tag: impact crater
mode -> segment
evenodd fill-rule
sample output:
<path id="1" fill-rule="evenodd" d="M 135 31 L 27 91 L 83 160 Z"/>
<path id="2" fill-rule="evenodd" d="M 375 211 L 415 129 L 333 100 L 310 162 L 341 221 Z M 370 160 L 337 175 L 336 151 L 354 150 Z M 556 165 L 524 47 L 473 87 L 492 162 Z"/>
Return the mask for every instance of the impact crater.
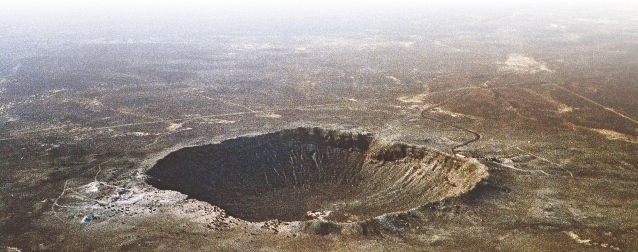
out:
<path id="1" fill-rule="evenodd" d="M 337 222 L 362 221 L 388 213 L 404 211 L 446 198 L 460 195 L 472 189 L 476 183 L 488 175 L 487 168 L 474 159 L 461 158 L 421 146 L 378 140 L 372 134 L 341 130 L 325 129 L 316 127 L 288 129 L 256 136 L 247 136 L 226 140 L 219 143 L 184 148 L 171 153 L 159 160 L 146 172 L 148 176 L 147 182 L 157 188 L 175 190 L 225 209 L 230 216 L 256 222 L 277 219 L 283 221 L 299 221 L 316 218 Z"/>

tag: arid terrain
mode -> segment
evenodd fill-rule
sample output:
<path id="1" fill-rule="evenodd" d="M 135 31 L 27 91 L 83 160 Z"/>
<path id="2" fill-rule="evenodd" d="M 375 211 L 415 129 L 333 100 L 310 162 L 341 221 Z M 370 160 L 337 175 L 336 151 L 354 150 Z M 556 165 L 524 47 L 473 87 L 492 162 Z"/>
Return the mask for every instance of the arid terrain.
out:
<path id="1" fill-rule="evenodd" d="M 109 20 L 97 27 L 75 20 L 63 24 L 0 22 L 0 161 L 0 248 L 9 251 L 281 251 L 636 251 L 638 243 L 638 5 L 568 7 L 531 5 L 491 8 L 479 6 L 413 9 L 403 14 L 395 11 L 285 18 L 274 14 L 247 20 L 231 15 L 208 20 L 201 16 L 175 26 L 157 22 L 136 25 Z"/>

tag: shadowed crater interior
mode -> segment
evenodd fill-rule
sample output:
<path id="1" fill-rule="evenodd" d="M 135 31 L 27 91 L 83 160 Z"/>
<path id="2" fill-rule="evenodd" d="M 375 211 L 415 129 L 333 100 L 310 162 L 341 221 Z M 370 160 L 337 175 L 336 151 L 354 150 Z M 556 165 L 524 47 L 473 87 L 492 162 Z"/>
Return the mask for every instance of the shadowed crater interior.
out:
<path id="1" fill-rule="evenodd" d="M 232 216 L 250 221 L 263 221 L 274 219 L 285 221 L 294 221 L 320 217 L 324 219 L 340 222 L 347 221 L 360 221 L 391 212 L 404 211 L 449 197 L 462 194 L 473 188 L 478 181 L 487 176 L 487 169 L 475 160 L 456 157 L 423 147 L 377 140 L 370 134 L 318 128 L 295 128 L 262 135 L 240 137 L 219 143 L 180 149 L 157 161 L 155 165 L 146 172 L 149 176 L 147 182 L 158 188 L 175 190 L 225 209 Z"/>

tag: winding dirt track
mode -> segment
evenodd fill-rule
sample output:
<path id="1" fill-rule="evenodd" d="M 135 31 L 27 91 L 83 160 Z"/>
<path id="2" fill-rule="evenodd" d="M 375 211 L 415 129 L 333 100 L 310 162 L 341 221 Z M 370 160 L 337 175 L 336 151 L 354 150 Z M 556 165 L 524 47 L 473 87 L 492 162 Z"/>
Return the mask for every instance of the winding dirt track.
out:
<path id="1" fill-rule="evenodd" d="M 427 116 L 427 112 L 433 109 L 441 106 L 445 104 L 449 101 L 455 99 L 460 95 L 458 95 L 451 98 L 449 98 L 439 103 L 425 109 L 421 111 L 421 117 L 444 125 L 450 127 L 467 132 L 473 135 L 473 139 L 464 142 L 460 144 L 456 145 L 451 148 L 452 153 L 455 155 L 461 151 L 456 150 L 461 147 L 466 146 L 472 143 L 481 139 L 481 135 L 475 131 L 470 129 L 451 124 L 444 121 L 439 120 L 435 118 Z"/>

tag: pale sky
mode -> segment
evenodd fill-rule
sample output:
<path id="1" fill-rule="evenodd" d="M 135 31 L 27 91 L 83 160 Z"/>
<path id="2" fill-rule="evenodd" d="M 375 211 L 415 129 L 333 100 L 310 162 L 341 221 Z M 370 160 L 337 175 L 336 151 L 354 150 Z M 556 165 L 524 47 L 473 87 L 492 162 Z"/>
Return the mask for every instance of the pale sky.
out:
<path id="1" fill-rule="evenodd" d="M 159 23 L 180 31 L 198 26 L 206 25 L 202 20 L 216 20 L 218 26 L 233 25 L 252 27 L 258 26 L 265 22 L 280 27 L 284 24 L 310 25 L 333 25 L 340 22 L 344 25 L 350 25 L 364 18 L 375 19 L 379 13 L 398 18 L 404 17 L 404 13 L 422 14 L 433 9 L 439 9 L 443 16 L 446 13 L 462 15 L 458 13 L 475 14 L 484 11 L 494 14 L 511 7 L 527 9 L 531 6 L 548 6 L 569 9 L 593 9 L 592 4 L 603 6 L 615 5 L 621 7 L 625 5 L 636 5 L 636 2 L 625 0 L 580 0 L 576 1 L 552 0 L 440 0 L 433 1 L 387 0 L 312 0 L 308 1 L 276 0 L 201 1 L 189 0 L 99 0 L 95 1 L 77 0 L 0 0 L 0 36 L 25 30 L 29 34 L 51 33 L 57 30 L 81 30 L 87 27 L 97 28 L 119 27 L 129 31 L 142 30 Z M 11 32 L 2 31 L 10 28 Z"/>
<path id="2" fill-rule="evenodd" d="M 553 0 L 486 0 L 428 0 L 424 1 L 406 0 L 306 0 L 263 0 L 206 1 L 186 0 L 99 0 L 95 1 L 71 0 L 53 0 L 49 1 L 37 0 L 0 0 L 0 13 L 27 15 L 39 15 L 46 14 L 67 15 L 71 13 L 89 12 L 99 14 L 114 12 L 154 13 L 171 12 L 198 13 L 210 11 L 260 11 L 287 10 L 328 11 L 336 9 L 367 10 L 381 11 L 391 9 L 408 9 L 428 7 L 443 5 L 454 6 L 471 6 L 475 5 L 490 6 L 517 5 L 526 4 L 572 4 L 585 5 L 594 3 L 603 4 L 621 4 L 625 3 L 629 4 L 633 2 L 628 0 L 605 1 L 601 0 Z"/>

